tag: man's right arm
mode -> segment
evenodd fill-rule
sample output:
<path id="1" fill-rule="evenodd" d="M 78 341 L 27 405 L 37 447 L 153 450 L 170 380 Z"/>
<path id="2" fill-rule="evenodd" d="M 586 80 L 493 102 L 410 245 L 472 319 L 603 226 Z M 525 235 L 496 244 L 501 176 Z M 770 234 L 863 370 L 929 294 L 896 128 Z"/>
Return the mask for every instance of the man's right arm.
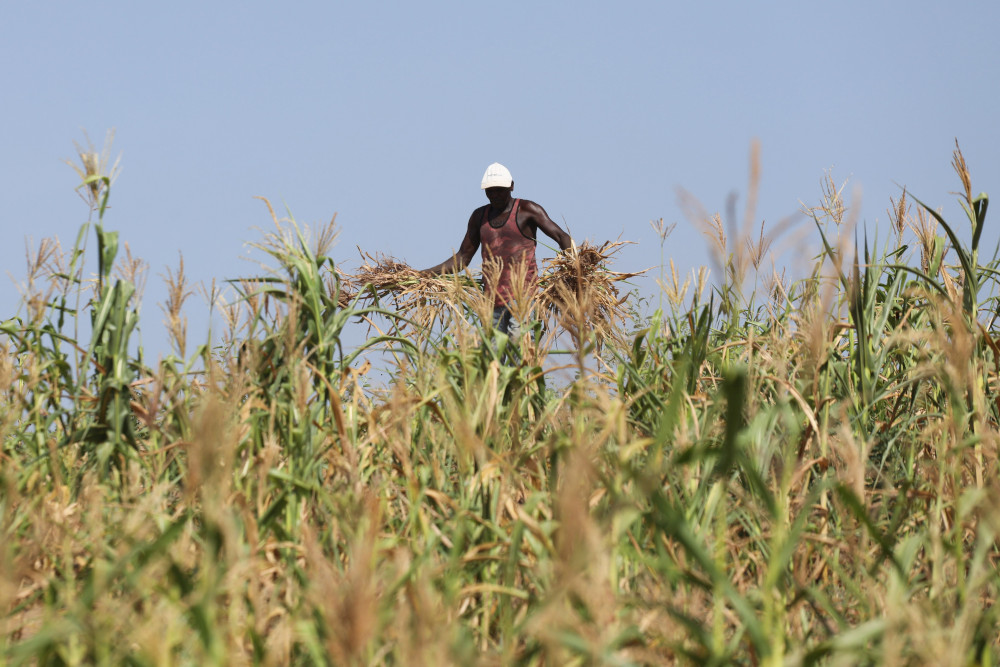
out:
<path id="1" fill-rule="evenodd" d="M 479 223 L 475 210 L 469 220 L 466 233 L 460 246 L 458 252 L 440 264 L 420 272 L 425 275 L 435 275 L 459 272 L 471 262 L 480 246 Z"/>

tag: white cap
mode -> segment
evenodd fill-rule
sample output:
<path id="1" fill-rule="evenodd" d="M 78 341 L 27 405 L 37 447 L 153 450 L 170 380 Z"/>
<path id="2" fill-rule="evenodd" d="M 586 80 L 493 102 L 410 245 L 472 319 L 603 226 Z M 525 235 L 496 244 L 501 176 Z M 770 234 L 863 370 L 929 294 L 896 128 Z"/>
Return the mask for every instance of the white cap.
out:
<path id="1" fill-rule="evenodd" d="M 493 187 L 510 187 L 513 182 L 512 176 L 507 168 L 498 163 L 494 163 L 488 166 L 482 180 L 481 188 L 485 189 Z"/>

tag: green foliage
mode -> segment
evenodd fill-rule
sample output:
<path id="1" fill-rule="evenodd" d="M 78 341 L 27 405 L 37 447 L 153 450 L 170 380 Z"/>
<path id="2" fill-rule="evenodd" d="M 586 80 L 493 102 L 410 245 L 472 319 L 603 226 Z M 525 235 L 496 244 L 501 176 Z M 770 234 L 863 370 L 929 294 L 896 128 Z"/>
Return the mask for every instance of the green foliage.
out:
<path id="1" fill-rule="evenodd" d="M 724 284 L 705 302 L 669 296 L 649 318 L 636 318 L 632 335 L 608 338 L 600 356 L 586 339 L 573 365 L 553 367 L 538 323 L 519 341 L 481 325 L 468 304 L 455 308 L 455 320 L 422 327 L 383 306 L 344 300 L 330 249 L 332 225 L 313 236 L 290 219 L 256 245 L 272 265 L 267 274 L 232 281 L 239 297 L 226 312 L 231 327 L 214 353 L 207 344 L 147 367 L 135 342 L 139 321 L 135 282 L 117 264 L 118 236 L 104 227 L 111 178 L 87 171 L 83 183 L 99 222 L 84 226 L 66 259 L 41 252 L 21 316 L 2 322 L 5 352 L 0 369 L 0 664 L 766 664 L 992 663 L 997 656 L 1000 508 L 997 468 L 1000 351 L 994 337 L 996 258 L 984 263 L 979 251 L 988 199 L 972 197 L 964 161 L 955 153 L 973 240 L 967 248 L 938 213 L 899 213 L 895 237 L 859 244 L 844 224 L 834 189 L 813 216 L 823 245 L 812 273 L 796 283 L 774 285 L 761 306 L 742 290 L 743 270 L 754 262 L 730 255 Z M 372 389 L 363 353 L 370 348 L 389 349 L 397 363 L 387 389 Z M 376 315 L 390 324 L 359 349 L 342 349 L 344 327 Z M 97 237 L 96 281 L 82 280 L 90 231 Z M 916 232 L 916 244 L 904 243 L 904 221 Z"/>

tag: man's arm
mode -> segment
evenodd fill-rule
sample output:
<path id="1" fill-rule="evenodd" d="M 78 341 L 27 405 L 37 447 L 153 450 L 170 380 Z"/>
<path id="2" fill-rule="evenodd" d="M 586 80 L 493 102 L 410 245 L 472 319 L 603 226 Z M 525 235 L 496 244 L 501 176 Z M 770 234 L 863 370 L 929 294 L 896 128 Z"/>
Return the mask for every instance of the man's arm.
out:
<path id="1" fill-rule="evenodd" d="M 459 248 L 458 252 L 440 264 L 420 272 L 425 275 L 434 275 L 460 272 L 472 261 L 480 245 L 479 220 L 477 214 L 478 208 L 470 217 L 465 236 Z"/>
<path id="2" fill-rule="evenodd" d="M 531 233 L 529 237 L 537 241 L 537 230 L 540 230 L 556 242 L 561 250 L 565 250 L 571 248 L 573 244 L 572 237 L 552 220 L 541 206 L 534 202 L 522 200 L 520 210 L 525 216 L 520 226 L 523 234 L 526 230 Z"/>

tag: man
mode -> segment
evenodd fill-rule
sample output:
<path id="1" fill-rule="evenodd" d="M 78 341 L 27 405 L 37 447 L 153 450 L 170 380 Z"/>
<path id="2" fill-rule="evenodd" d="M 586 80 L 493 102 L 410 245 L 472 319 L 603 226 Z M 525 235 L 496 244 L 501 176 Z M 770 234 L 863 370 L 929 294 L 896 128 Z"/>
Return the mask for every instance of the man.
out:
<path id="1" fill-rule="evenodd" d="M 529 294 L 537 285 L 537 266 L 535 250 L 539 230 L 555 241 L 563 251 L 572 246 L 572 237 L 551 220 L 543 208 L 535 202 L 512 198 L 513 180 L 508 169 L 499 163 L 493 163 L 486 169 L 481 185 L 490 203 L 474 210 L 469 219 L 465 236 L 457 253 L 443 263 L 422 272 L 429 275 L 461 271 L 470 263 L 479 247 L 483 247 L 484 277 L 486 293 L 494 296 L 493 327 L 507 334 L 516 335 L 519 325 L 513 318 L 510 308 L 513 298 L 519 294 Z M 524 285 L 515 285 L 514 280 L 523 279 Z"/>

